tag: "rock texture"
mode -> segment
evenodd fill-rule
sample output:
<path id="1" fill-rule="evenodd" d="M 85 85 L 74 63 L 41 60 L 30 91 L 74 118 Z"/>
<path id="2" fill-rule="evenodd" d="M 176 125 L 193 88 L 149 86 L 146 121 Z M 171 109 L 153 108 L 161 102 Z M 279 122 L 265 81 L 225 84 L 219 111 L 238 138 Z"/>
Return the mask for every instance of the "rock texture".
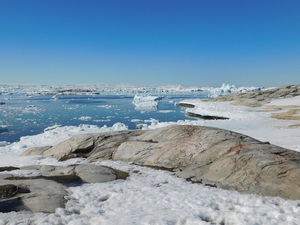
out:
<path id="1" fill-rule="evenodd" d="M 42 155 L 46 157 L 54 157 L 62 161 L 65 160 L 76 157 L 88 157 L 95 161 L 99 158 L 104 159 L 111 159 L 111 152 L 121 143 L 131 139 L 140 134 L 144 131 L 138 131 L 134 132 L 128 131 L 120 131 L 118 132 L 111 132 L 96 134 L 85 134 L 76 136 L 69 139 L 45 151 Z"/>
<path id="2" fill-rule="evenodd" d="M 8 212 L 13 211 L 28 210 L 34 212 L 42 212 L 49 213 L 54 212 L 56 208 L 63 207 L 65 203 L 64 196 L 68 194 L 65 189 L 65 186 L 54 181 L 42 179 L 25 179 L 23 180 L 1 180 L 1 189 L 6 188 L 6 194 L 4 195 L 6 197 L 0 200 L 0 212 Z M 7 189 L 8 187 L 11 189 Z"/>
<path id="3" fill-rule="evenodd" d="M 162 168 L 173 169 L 179 177 L 212 186 L 230 190 L 234 190 L 245 193 L 252 193 L 267 196 L 280 196 L 285 198 L 300 199 L 300 193 L 299 189 L 300 181 L 300 153 L 281 148 L 267 143 L 263 143 L 247 136 L 229 131 L 206 127 L 180 126 L 175 126 L 153 131 L 140 136 L 139 140 L 123 143 L 114 154 L 114 160 L 120 160 L 131 161 L 137 164 L 155 166 Z"/>
<path id="4" fill-rule="evenodd" d="M 254 107 L 259 107 L 265 104 L 270 102 L 273 99 L 285 98 L 294 97 L 300 95 L 300 85 L 288 85 L 278 88 L 277 88 L 261 91 L 238 93 L 222 96 L 212 99 L 204 100 L 207 101 L 233 101 L 233 104 Z"/>
<path id="5" fill-rule="evenodd" d="M 105 167 L 100 167 L 96 165 L 91 165 L 80 165 L 75 168 L 75 171 L 78 176 L 84 181 L 90 183 L 99 183 L 111 181 L 115 180 L 117 176 L 113 170 Z"/>
<path id="6" fill-rule="evenodd" d="M 203 115 L 199 114 L 190 112 L 187 112 L 187 116 L 192 117 L 198 118 L 206 120 L 227 120 L 230 118 L 226 117 L 217 116 Z"/>
<path id="7" fill-rule="evenodd" d="M 29 148 L 20 155 L 21 156 L 37 155 L 42 155 L 44 151 L 45 151 L 52 147 L 53 146 L 43 146 L 41 147 L 35 147 Z"/>
<path id="8" fill-rule="evenodd" d="M 44 156 L 47 155 L 53 156 L 60 160 L 65 158 L 74 157 L 74 151 L 76 153 L 77 139 L 80 147 L 80 157 L 85 157 L 91 161 L 95 161 L 107 159 L 119 160 L 131 162 L 140 165 L 164 169 L 174 171 L 177 176 L 182 177 L 190 181 L 230 190 L 235 190 L 244 193 L 251 193 L 266 196 L 279 196 L 290 199 L 300 199 L 300 153 L 262 142 L 244 135 L 226 130 L 208 127 L 192 126 L 183 126 L 177 125 L 154 130 L 140 131 L 113 132 L 95 135 L 96 134 L 75 137 L 64 142 L 44 152 Z M 86 150 L 81 146 L 87 146 Z M 84 144 L 89 142 L 94 144 Z M 65 146 L 73 146 L 68 148 Z"/>
<path id="9" fill-rule="evenodd" d="M 54 213 L 57 208 L 63 208 L 65 204 L 65 197 L 67 194 L 66 187 L 71 186 L 80 185 L 84 183 L 95 183 L 112 181 L 116 179 L 126 179 L 129 175 L 128 173 L 103 166 L 88 164 L 86 165 L 74 165 L 66 167 L 46 165 L 35 165 L 18 168 L 0 168 L 0 171 L 8 171 L 13 169 L 18 170 L 35 170 L 42 175 L 25 177 L 19 176 L 14 176 L 11 174 L 1 174 L 0 179 L 0 212 L 7 212 L 24 210 L 28 210 L 32 212 Z M 28 153 L 35 155 L 37 151 L 28 151 Z"/>

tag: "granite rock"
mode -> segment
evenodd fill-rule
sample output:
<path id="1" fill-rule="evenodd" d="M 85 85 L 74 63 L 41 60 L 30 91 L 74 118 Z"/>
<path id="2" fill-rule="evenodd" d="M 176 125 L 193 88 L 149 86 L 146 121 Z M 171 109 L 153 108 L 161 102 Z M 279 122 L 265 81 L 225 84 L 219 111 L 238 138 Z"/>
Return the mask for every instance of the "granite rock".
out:
<path id="1" fill-rule="evenodd" d="M 257 194 L 265 196 L 278 196 L 290 199 L 300 199 L 300 153 L 270 144 L 266 142 L 261 142 L 248 136 L 230 131 L 216 128 L 201 126 L 175 125 L 153 130 L 133 131 L 119 131 L 106 133 L 85 135 L 85 136 L 74 137 L 44 152 L 44 155 L 54 156 L 61 160 L 69 154 L 74 154 L 78 148 L 82 150 L 79 156 L 86 158 L 92 162 L 107 159 L 127 161 L 139 165 L 152 167 L 174 171 L 177 176 L 184 178 L 190 181 L 229 190 L 233 190 L 245 193 Z M 87 174 L 90 169 L 83 169 L 82 173 Z M 83 144 L 82 140 L 87 140 L 90 144 Z M 62 146 L 69 146 L 67 150 L 62 148 Z M 80 143 L 80 148 L 76 147 L 76 143 Z M 82 146 L 87 147 L 88 151 L 83 149 Z M 94 172 L 98 176 L 102 172 Z M 110 171 L 108 176 L 113 176 Z M 63 155 L 60 151 L 64 151 Z"/>

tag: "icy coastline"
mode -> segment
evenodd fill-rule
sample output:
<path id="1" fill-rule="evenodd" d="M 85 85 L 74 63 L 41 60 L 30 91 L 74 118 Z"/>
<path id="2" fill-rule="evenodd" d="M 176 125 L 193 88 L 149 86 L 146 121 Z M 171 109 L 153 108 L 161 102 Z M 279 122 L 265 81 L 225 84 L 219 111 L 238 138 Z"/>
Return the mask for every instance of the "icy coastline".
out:
<path id="1" fill-rule="evenodd" d="M 88 85 L 8 85 L 0 84 L 0 93 L 7 95 L 14 93 L 25 93 L 29 95 L 71 95 L 75 94 L 80 95 L 147 95 L 169 95 L 188 94 L 203 93 L 207 94 L 211 97 L 215 97 L 232 93 L 240 93 L 250 91 L 257 91 L 265 89 L 264 87 L 237 87 L 233 85 L 223 83 L 220 87 L 186 87 L 179 85 L 151 86 L 147 86 L 143 87 L 131 85 Z"/>
<path id="2" fill-rule="evenodd" d="M 175 224 L 273 224 L 298 224 L 300 221 L 298 216 L 300 212 L 299 201 L 286 200 L 279 198 L 263 197 L 222 190 L 191 183 L 176 177 L 171 173 L 137 166 L 124 162 L 103 161 L 99 164 L 130 172 L 130 178 L 124 181 L 118 180 L 111 182 L 95 184 L 86 184 L 81 186 L 68 188 L 67 204 L 64 209 L 58 208 L 55 213 L 50 214 L 21 212 L 0 213 L 0 221 L 4 224 L 10 222 L 28 224 L 96 224 L 102 223 L 109 224 L 167 224 L 171 222 Z M 22 152 L 28 147 L 49 144 L 53 145 L 76 134 L 128 129 L 121 124 L 117 124 L 112 128 L 82 127 L 54 127 L 46 129 L 45 133 L 35 136 L 24 137 L 21 141 L 1 149 L 2 166 L 51 165 L 67 166 L 75 163 L 83 164 L 87 162 L 83 159 L 76 159 L 60 162 L 52 158 L 30 157 L 19 157 L 18 154 Z M 28 169 L 27 175 L 33 174 Z M 293 141 L 292 136 L 289 141 Z M 15 175 L 19 174 L 16 170 Z M 163 126 L 168 124 L 159 124 Z"/>
<path id="3" fill-rule="evenodd" d="M 66 208 L 58 208 L 55 213 L 50 214 L 21 212 L 0 213 L 0 224 L 109 224 L 188 224 L 299 224 L 300 201 L 292 201 L 274 197 L 263 197 L 222 190 L 188 182 L 180 178 L 176 178 L 171 172 L 154 170 L 124 162 L 105 161 L 100 164 L 123 170 L 130 173 L 129 179 L 122 181 L 118 180 L 99 184 L 86 184 L 81 186 L 68 188 L 68 192 Z M 196 113 L 216 114 L 222 116 L 227 115 L 230 119 L 226 121 L 185 120 L 170 122 L 151 121 L 150 125 L 144 124 L 143 129 L 153 129 L 174 124 L 182 124 L 201 125 L 217 127 L 243 133 L 263 141 L 267 141 L 280 146 L 295 150 L 300 151 L 299 127 L 289 127 L 293 122 L 271 118 L 272 112 L 254 110 L 244 106 L 234 106 L 227 102 L 205 102 L 198 100 L 184 100 L 185 103 L 195 105 L 195 109 L 186 109 Z M 73 164 L 86 164 L 86 159 L 73 159 L 62 162 L 51 158 L 45 158 L 38 156 L 22 157 L 18 155 L 29 147 L 48 145 L 53 145 L 77 134 L 102 132 L 128 129 L 125 124 L 118 123 L 111 127 L 85 126 L 68 126 L 64 127 L 58 126 L 47 128 L 42 134 L 24 137 L 18 142 L 0 148 L 1 159 L 1 166 L 52 165 L 66 166 Z M 285 105 L 299 105 L 299 97 L 275 100 L 268 105 L 275 105 L 279 107 Z M 29 169 L 28 174 L 33 173 Z"/>

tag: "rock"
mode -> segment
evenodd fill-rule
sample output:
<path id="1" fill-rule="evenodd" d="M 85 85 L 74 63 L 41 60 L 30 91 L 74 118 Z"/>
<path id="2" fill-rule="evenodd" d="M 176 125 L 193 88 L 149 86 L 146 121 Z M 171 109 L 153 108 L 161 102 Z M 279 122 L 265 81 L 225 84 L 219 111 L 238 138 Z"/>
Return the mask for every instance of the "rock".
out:
<path id="1" fill-rule="evenodd" d="M 199 114 L 190 112 L 187 112 L 187 115 L 191 117 L 194 117 L 206 120 L 227 120 L 230 118 L 226 117 L 217 116 L 203 115 Z"/>
<path id="2" fill-rule="evenodd" d="M 278 88 L 275 88 L 262 91 L 248 92 L 242 93 L 238 93 L 222 96 L 212 99 L 202 100 L 205 101 L 233 101 L 234 106 L 235 105 L 240 105 L 252 107 L 259 107 L 270 102 L 272 99 L 287 98 L 294 97 L 300 95 L 300 85 L 289 85 Z"/>
<path id="3" fill-rule="evenodd" d="M 17 167 L 7 166 L 9 167 L 0 167 L 0 172 L 8 171 L 19 170 L 19 168 Z"/>
<path id="4" fill-rule="evenodd" d="M 30 190 L 30 193 L 23 196 L 22 198 L 22 202 L 31 212 L 35 212 L 54 213 L 57 208 L 63 208 L 65 204 L 64 196 L 68 195 L 66 189 L 65 191 L 65 186 L 54 181 L 42 179 L 35 179 L 37 180 L 32 180 L 16 181 L 24 185 L 27 185 Z"/>
<path id="5" fill-rule="evenodd" d="M 113 170 L 109 168 L 91 164 L 84 164 L 76 167 L 75 171 L 77 176 L 78 176 L 84 181 L 90 183 L 99 183 L 111 181 L 115 180 L 117 177 L 114 171 L 115 170 Z"/>
<path id="6" fill-rule="evenodd" d="M 291 199 L 300 199 L 300 192 L 299 188 L 300 180 L 300 153 L 258 141 L 250 137 L 234 132 L 208 127 L 184 126 L 170 126 L 165 128 L 154 130 L 149 130 L 135 141 L 129 141 L 122 143 L 113 155 L 113 159 L 127 161 L 140 165 L 163 168 L 175 171 L 177 176 L 182 177 L 195 182 L 230 190 L 235 190 L 244 193 L 248 193 L 257 194 L 265 196 L 279 196 Z"/>
<path id="7" fill-rule="evenodd" d="M 9 184 L 5 185 L 0 185 L 0 200 L 3 199 L 10 198 L 18 194 L 18 187 L 12 184 Z"/>
<path id="8" fill-rule="evenodd" d="M 64 141 L 53 147 L 49 149 L 43 153 L 43 156 L 48 157 L 50 156 L 62 160 L 68 156 L 71 158 L 73 157 L 77 157 L 81 153 L 87 153 L 91 151 L 94 147 L 94 142 L 97 136 L 96 134 L 83 134 L 71 138 L 66 141 Z"/>
<path id="9" fill-rule="evenodd" d="M 65 197 L 67 194 L 66 187 L 73 186 L 79 186 L 85 182 L 89 183 L 104 182 L 112 181 L 116 179 L 125 179 L 130 175 L 126 172 L 107 167 L 89 164 L 85 165 L 74 165 L 65 167 L 48 165 L 36 165 L 26 166 L 16 169 L 25 170 L 37 170 L 40 175 L 36 176 L 28 176 L 24 177 L 20 176 L 15 176 L 11 174 L 0 174 L 0 212 L 6 212 L 28 210 L 34 212 L 54 213 L 56 209 L 64 207 L 65 201 Z"/>
<path id="10" fill-rule="evenodd" d="M 64 197 L 67 195 L 66 186 L 55 181 L 48 179 L 42 179 L 31 177 L 8 177 L 9 180 L 2 180 L 1 183 L 5 185 L 0 185 L 0 212 L 8 212 L 15 211 L 28 210 L 34 212 L 54 213 L 56 209 L 64 207 L 65 201 Z"/>
<path id="11" fill-rule="evenodd" d="M 112 153 L 118 148 L 120 144 L 126 141 L 132 140 L 136 140 L 134 139 L 141 134 L 142 134 L 146 131 L 139 130 L 137 130 L 133 132 L 131 131 L 119 131 L 104 133 L 102 133 L 100 137 L 96 140 L 94 148 L 87 156 L 88 160 L 92 162 L 105 160 L 113 158 L 112 157 Z"/>
<path id="12" fill-rule="evenodd" d="M 186 103 L 177 103 L 176 105 L 182 107 L 189 108 L 193 108 L 196 107 L 192 104 Z"/>
<path id="13" fill-rule="evenodd" d="M 21 198 L 15 197 L 17 198 L 13 198 L 5 200 L 0 200 L 0 211 L 1 213 L 5 213 L 15 211 L 15 212 L 24 210 L 28 210 L 24 205 L 21 200 Z"/>
<path id="14" fill-rule="evenodd" d="M 300 153 L 262 142 L 242 134 L 216 128 L 196 126 L 184 126 L 176 125 L 154 130 L 119 131 L 81 136 L 72 138 L 44 152 L 45 155 L 54 156 L 60 159 L 73 154 L 79 149 L 81 153 L 77 156 L 86 158 L 92 162 L 107 159 L 120 160 L 134 163 L 138 165 L 146 166 L 174 171 L 176 175 L 191 181 L 229 190 L 235 190 L 244 193 L 258 194 L 265 196 L 278 196 L 289 199 L 300 199 Z M 110 169 L 108 170 L 95 165 L 81 165 L 76 167 L 74 172 L 86 182 L 102 182 L 116 179 L 116 172 Z M 81 146 L 85 146 L 89 150 L 86 150 Z M 77 142 L 80 146 L 76 147 Z"/>
<path id="15" fill-rule="evenodd" d="M 111 159 L 112 152 L 123 142 L 132 138 L 144 132 L 142 131 L 138 131 L 134 132 L 128 131 L 119 131 L 115 132 L 111 132 L 96 134 L 85 134 L 76 136 L 58 144 L 47 150 L 43 154 L 43 156 L 48 157 L 54 157 L 61 161 L 76 157 L 85 157 L 83 158 L 89 157 L 90 161 L 96 161 L 100 159 L 104 160 L 105 159 Z"/>
<path id="16" fill-rule="evenodd" d="M 25 210 L 29 210 L 33 212 L 40 212 L 51 213 L 55 212 L 55 208 L 64 207 L 65 202 L 64 197 L 67 193 L 65 189 L 65 186 L 54 181 L 41 179 L 27 179 L 25 180 L 8 180 L 6 184 L 1 186 L 5 193 L 5 200 L 0 201 L 0 212 L 5 212 Z M 2 183 L 6 181 L 2 181 Z"/>
<path id="17" fill-rule="evenodd" d="M 75 175 L 75 166 L 69 166 L 65 167 L 61 166 L 43 165 L 29 165 L 31 166 L 26 166 L 19 168 L 22 170 L 38 170 L 42 176 L 50 176 L 67 175 Z"/>
<path id="18" fill-rule="evenodd" d="M 44 151 L 45 151 L 51 148 L 53 146 L 45 146 L 41 147 L 35 147 L 29 148 L 19 155 L 22 156 L 38 155 L 42 155 Z"/>

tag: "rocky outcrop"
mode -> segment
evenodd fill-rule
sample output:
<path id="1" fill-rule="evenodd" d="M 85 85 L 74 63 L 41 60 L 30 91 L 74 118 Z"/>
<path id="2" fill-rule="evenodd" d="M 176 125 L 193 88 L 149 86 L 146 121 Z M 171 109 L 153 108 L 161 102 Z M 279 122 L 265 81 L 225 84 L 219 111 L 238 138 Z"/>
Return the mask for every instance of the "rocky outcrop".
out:
<path id="1" fill-rule="evenodd" d="M 229 131 L 206 127 L 182 126 L 174 126 L 150 132 L 140 136 L 139 140 L 123 143 L 114 154 L 114 160 L 120 160 L 131 161 L 141 165 L 154 165 L 161 168 L 173 169 L 177 176 L 185 178 L 194 182 L 230 190 L 234 190 L 245 193 L 250 193 L 268 196 L 280 196 L 285 198 L 300 199 L 300 193 L 299 189 L 300 181 L 300 153 L 295 152 L 272 145 L 268 143 L 263 143 L 247 136 Z"/>
<path id="2" fill-rule="evenodd" d="M 85 164 L 83 165 L 74 165 L 66 167 L 59 166 L 45 165 L 42 166 L 38 165 L 27 166 L 19 168 L 0 168 L 1 171 L 9 171 L 13 169 L 18 170 L 36 170 L 39 175 L 37 176 L 28 176 L 24 177 L 20 176 L 15 176 L 9 173 L 0 175 L 0 212 L 6 212 L 26 210 L 33 212 L 53 213 L 58 208 L 63 208 L 65 204 L 65 196 L 67 195 L 66 186 L 77 186 L 86 183 L 94 183 L 107 182 L 119 179 L 126 179 L 129 174 L 125 172 L 108 167 L 90 164 Z M 29 153 L 36 154 L 36 151 L 29 151 Z"/>
<path id="3" fill-rule="evenodd" d="M 96 165 L 91 165 L 93 164 L 89 165 L 80 165 L 75 168 L 75 171 L 78 176 L 84 181 L 90 183 L 99 183 L 112 181 L 116 179 L 116 175 L 114 171 L 111 169 L 104 167 L 100 167 Z"/>
<path id="4" fill-rule="evenodd" d="M 191 112 L 187 112 L 187 116 L 198 118 L 206 120 L 226 120 L 230 119 L 228 117 L 214 116 L 207 115 L 203 115 L 196 113 Z"/>
<path id="5" fill-rule="evenodd" d="M 265 196 L 279 196 L 290 199 L 300 199 L 300 153 L 262 142 L 244 135 L 226 130 L 208 127 L 192 126 L 183 126 L 177 125 L 154 130 L 140 131 L 126 131 L 87 135 L 75 137 L 64 142 L 44 152 L 44 156 L 50 155 L 55 157 L 60 160 L 71 157 L 80 149 L 80 157 L 84 157 L 91 161 L 96 161 L 109 159 L 127 161 L 140 165 L 164 169 L 173 171 L 178 176 L 193 182 L 200 183 L 229 190 L 235 190 L 244 193 L 248 193 L 257 194 Z M 80 148 L 76 148 L 77 144 L 76 139 Z M 87 146 L 86 150 L 81 146 Z M 73 146 L 68 148 L 65 146 Z M 47 153 L 51 150 L 51 154 Z"/>
<path id="6" fill-rule="evenodd" d="M 42 155 L 46 157 L 54 157 L 62 161 L 72 158 L 79 157 L 87 157 L 91 159 L 89 160 L 96 161 L 98 158 L 103 159 L 111 159 L 111 152 L 116 149 L 120 143 L 130 140 L 136 136 L 140 135 L 144 131 L 137 131 L 133 132 L 129 131 L 121 131 L 117 132 L 111 132 L 96 134 L 85 134 L 76 136 L 71 138 L 52 147 L 46 151 L 44 151 Z"/>
<path id="7" fill-rule="evenodd" d="M 192 108 L 196 107 L 192 104 L 180 102 L 176 104 L 178 106 L 188 108 Z"/>
<path id="8" fill-rule="evenodd" d="M 65 203 L 64 196 L 68 194 L 65 189 L 65 186 L 54 181 L 43 179 L 38 179 L 10 180 L 11 176 L 9 176 L 4 180 L 0 180 L 1 184 L 0 189 L 7 191 L 6 195 L 2 194 L 2 198 L 0 200 L 0 212 L 5 212 L 27 210 L 34 212 L 42 212 L 49 213 L 54 212 L 56 208 L 63 207 Z"/>
<path id="9" fill-rule="evenodd" d="M 218 97 L 213 99 L 203 100 L 204 101 L 233 101 L 234 106 L 235 105 L 240 105 L 252 107 L 259 107 L 270 102 L 272 99 L 287 98 L 294 97 L 300 95 L 300 85 L 289 85 L 278 88 L 271 89 L 260 91 L 249 92 L 241 93 L 236 93 L 228 95 Z"/>
<path id="10" fill-rule="evenodd" d="M 42 155 L 44 151 L 45 151 L 51 148 L 53 146 L 43 146 L 41 147 L 35 147 L 29 148 L 20 155 L 21 156 L 37 155 Z"/>

